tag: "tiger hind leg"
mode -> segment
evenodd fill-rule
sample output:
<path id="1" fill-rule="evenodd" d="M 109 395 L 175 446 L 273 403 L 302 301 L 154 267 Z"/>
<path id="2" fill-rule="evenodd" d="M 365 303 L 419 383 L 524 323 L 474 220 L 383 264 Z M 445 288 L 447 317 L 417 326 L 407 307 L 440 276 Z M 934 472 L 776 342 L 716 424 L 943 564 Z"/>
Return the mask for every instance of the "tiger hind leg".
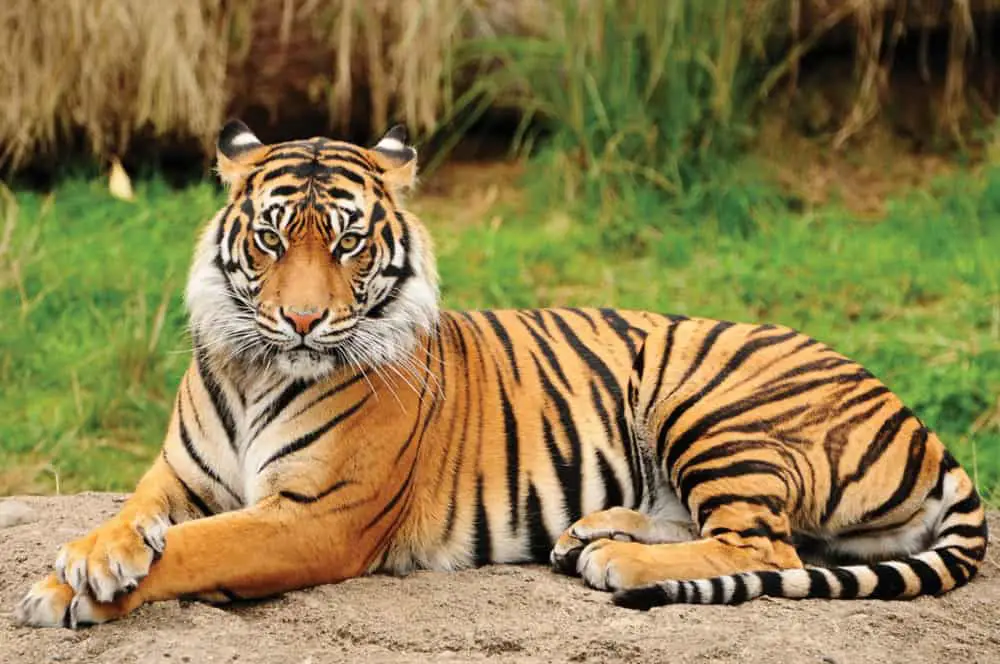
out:
<path id="1" fill-rule="evenodd" d="M 578 556 L 577 571 L 587 584 L 596 589 L 612 591 L 625 590 L 668 580 L 686 580 L 735 574 L 747 571 L 797 569 L 803 566 L 792 543 L 789 517 L 772 501 L 761 502 L 752 497 L 744 501 L 737 499 L 712 509 L 700 526 L 703 539 L 679 543 L 656 544 L 608 539 L 599 539 L 586 545 Z"/>
<path id="2" fill-rule="evenodd" d="M 614 507 L 609 509 L 592 513 L 577 521 L 560 536 L 551 552 L 550 561 L 556 571 L 570 575 L 578 575 L 577 566 L 581 552 L 590 544 L 599 540 L 609 540 L 623 542 L 638 542 L 646 544 L 660 544 L 682 542 L 692 540 L 695 536 L 691 520 L 678 520 L 645 513 L 623 507 Z"/>

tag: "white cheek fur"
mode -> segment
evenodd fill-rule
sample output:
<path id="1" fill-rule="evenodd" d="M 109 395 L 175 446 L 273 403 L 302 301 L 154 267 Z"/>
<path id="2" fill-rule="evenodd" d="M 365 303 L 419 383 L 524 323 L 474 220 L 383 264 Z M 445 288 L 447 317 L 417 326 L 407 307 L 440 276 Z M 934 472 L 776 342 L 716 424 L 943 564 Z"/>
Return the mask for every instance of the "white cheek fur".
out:
<path id="1" fill-rule="evenodd" d="M 420 338 L 434 329 L 439 317 L 437 275 L 427 236 L 419 227 L 411 231 L 411 245 L 408 249 L 413 273 L 400 290 L 395 300 L 386 306 L 378 319 L 362 318 L 343 349 L 353 363 L 369 367 L 406 362 Z M 198 242 L 186 290 L 186 300 L 192 333 L 200 347 L 223 364 L 225 360 L 234 358 L 238 349 L 251 358 L 254 354 L 253 338 L 259 340 L 257 353 L 267 347 L 254 318 L 252 305 L 234 302 L 229 279 L 216 265 L 216 255 L 229 258 L 216 243 L 218 224 L 222 223 L 221 213 L 208 225 Z M 335 369 L 338 361 L 335 357 L 315 354 L 293 356 L 279 352 L 272 355 L 272 366 L 285 375 L 303 378 L 317 378 Z M 400 263 L 400 251 L 393 263 Z"/>

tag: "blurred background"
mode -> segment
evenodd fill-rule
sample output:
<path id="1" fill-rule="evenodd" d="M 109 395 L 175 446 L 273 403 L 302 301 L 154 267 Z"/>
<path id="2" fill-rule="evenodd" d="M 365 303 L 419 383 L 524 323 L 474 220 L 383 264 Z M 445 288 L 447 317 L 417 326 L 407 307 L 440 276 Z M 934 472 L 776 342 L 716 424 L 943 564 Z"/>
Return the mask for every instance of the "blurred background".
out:
<path id="1" fill-rule="evenodd" d="M 240 116 L 267 142 L 322 134 L 368 144 L 393 122 L 406 123 L 421 153 L 424 181 L 409 203 L 435 234 L 445 302 L 449 307 L 607 305 L 795 326 L 867 365 L 941 434 L 995 505 L 1000 496 L 1000 276 L 1000 0 L 139 0 L 3 0 L 0 14 L 0 494 L 130 489 L 161 443 L 175 388 L 189 360 L 182 295 L 196 232 L 224 201 L 211 172 L 215 134 L 228 116 Z"/>

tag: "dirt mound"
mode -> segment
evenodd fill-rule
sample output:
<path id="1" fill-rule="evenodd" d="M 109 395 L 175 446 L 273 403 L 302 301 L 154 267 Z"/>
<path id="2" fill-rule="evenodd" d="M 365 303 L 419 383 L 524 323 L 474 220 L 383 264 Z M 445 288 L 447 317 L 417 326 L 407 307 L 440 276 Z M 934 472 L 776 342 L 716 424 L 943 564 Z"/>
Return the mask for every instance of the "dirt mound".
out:
<path id="1" fill-rule="evenodd" d="M 1000 662 L 1000 566 L 997 561 L 1000 514 L 991 515 L 992 549 L 980 577 L 967 587 L 940 598 L 925 598 L 910 602 L 758 600 L 739 607 L 671 606 L 640 614 L 611 606 L 608 595 L 586 589 L 578 580 L 559 576 L 542 567 L 493 567 L 458 573 L 416 573 L 407 578 L 376 576 L 293 593 L 274 600 L 224 609 L 193 603 L 169 602 L 146 606 L 123 621 L 78 631 L 17 628 L 12 625 L 9 611 L 31 582 L 47 570 L 58 546 L 112 515 L 123 498 L 107 494 L 83 494 L 70 497 L 21 499 L 34 513 L 20 511 L 0 533 L 0 599 L 5 615 L 0 621 L 0 662 L 11 664 L 46 662 L 280 662 L 284 663 L 469 661 L 532 662 L 644 662 L 849 663 Z"/>

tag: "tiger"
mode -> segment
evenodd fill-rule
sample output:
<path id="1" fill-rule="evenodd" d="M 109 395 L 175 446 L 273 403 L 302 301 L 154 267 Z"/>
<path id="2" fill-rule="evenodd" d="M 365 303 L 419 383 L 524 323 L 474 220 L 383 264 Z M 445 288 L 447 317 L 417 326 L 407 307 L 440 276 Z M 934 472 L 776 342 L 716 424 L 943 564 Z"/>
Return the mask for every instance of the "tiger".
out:
<path id="1" fill-rule="evenodd" d="M 228 191 L 225 205 L 205 226 L 196 245 L 185 296 L 192 344 L 191 362 L 178 387 L 162 450 L 114 517 L 58 551 L 52 573 L 29 588 L 14 613 L 21 625 L 76 627 L 121 618 L 145 603 L 176 599 L 223 603 L 267 597 L 373 573 L 404 574 L 416 569 L 446 571 L 492 564 L 547 563 L 634 610 L 674 603 L 737 604 L 759 597 L 904 599 L 944 593 L 971 581 L 984 558 L 988 539 L 984 507 L 973 482 L 931 430 L 868 370 L 813 338 L 787 327 L 607 308 L 552 308 L 456 311 L 443 309 L 430 233 L 405 204 L 417 176 L 417 153 L 402 127 L 390 128 L 372 148 L 322 137 L 265 144 L 242 122 L 232 119 L 217 135 L 217 170 Z"/>

